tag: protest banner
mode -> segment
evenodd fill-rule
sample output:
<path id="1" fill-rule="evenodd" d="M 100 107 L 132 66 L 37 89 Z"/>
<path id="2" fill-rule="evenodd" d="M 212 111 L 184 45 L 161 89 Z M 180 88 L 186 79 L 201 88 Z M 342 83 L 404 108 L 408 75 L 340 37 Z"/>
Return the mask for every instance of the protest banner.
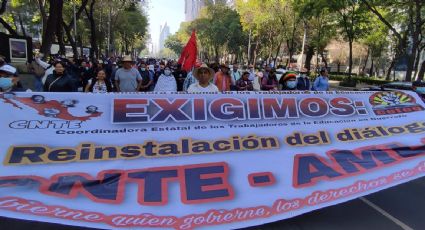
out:
<path id="1" fill-rule="evenodd" d="M 412 92 L 243 92 L 187 94 L 183 93 L 105 94 L 29 93 L 0 93 L 1 128 L 0 215 L 13 218 L 109 229 L 143 228 L 180 229 L 206 228 L 211 229 L 230 229 L 257 225 L 285 219 L 353 199 L 421 177 L 425 174 L 425 115 L 423 102 Z"/>

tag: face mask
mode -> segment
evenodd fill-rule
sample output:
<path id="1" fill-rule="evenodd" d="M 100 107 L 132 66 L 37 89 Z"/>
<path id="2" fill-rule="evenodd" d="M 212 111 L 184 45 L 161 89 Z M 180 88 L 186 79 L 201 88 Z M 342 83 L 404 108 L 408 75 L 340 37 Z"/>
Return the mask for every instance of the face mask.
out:
<path id="1" fill-rule="evenodd" d="M 287 81 L 286 86 L 290 89 L 294 89 L 296 86 L 296 81 Z"/>
<path id="2" fill-rule="evenodd" d="M 171 71 L 169 70 L 164 70 L 164 74 L 167 76 L 170 76 L 171 75 Z"/>
<path id="3" fill-rule="evenodd" d="M 145 71 L 146 69 L 145 68 L 141 68 L 141 71 Z"/>
<path id="4" fill-rule="evenodd" d="M 89 70 L 89 67 L 85 67 L 86 70 Z"/>
<path id="5" fill-rule="evenodd" d="M 13 86 L 12 78 L 8 78 L 2 77 L 0 79 L 0 88 L 4 91 L 8 90 L 9 89 Z"/>

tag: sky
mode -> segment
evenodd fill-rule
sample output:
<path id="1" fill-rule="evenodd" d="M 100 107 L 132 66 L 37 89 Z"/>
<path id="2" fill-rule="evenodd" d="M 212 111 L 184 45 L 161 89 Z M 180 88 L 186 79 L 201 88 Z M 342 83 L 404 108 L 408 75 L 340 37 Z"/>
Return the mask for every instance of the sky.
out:
<path id="1" fill-rule="evenodd" d="M 149 18 L 149 31 L 151 35 L 154 46 L 158 48 L 160 30 L 160 26 L 165 24 L 166 21 L 169 26 L 171 34 L 175 33 L 180 27 L 180 23 L 184 21 L 185 17 L 184 10 L 185 4 L 185 0 L 149 0 L 149 7 L 147 11 Z"/>

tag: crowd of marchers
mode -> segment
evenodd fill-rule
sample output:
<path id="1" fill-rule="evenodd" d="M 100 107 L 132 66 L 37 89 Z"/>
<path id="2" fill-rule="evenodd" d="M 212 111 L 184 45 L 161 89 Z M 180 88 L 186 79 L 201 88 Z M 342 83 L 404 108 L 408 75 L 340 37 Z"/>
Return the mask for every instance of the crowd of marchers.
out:
<path id="1" fill-rule="evenodd" d="M 77 60 L 71 58 L 57 57 L 43 60 L 43 55 L 37 54 L 30 66 L 34 75 L 34 86 L 31 91 L 40 92 L 88 92 L 97 93 L 120 92 L 212 92 L 239 91 L 249 91 L 308 90 L 325 91 L 329 90 L 329 81 L 327 69 L 321 69 L 313 81 L 306 69 L 294 70 L 279 66 L 277 71 L 269 65 L 257 66 L 252 65 L 242 66 L 236 63 L 232 64 L 214 64 L 198 63 L 188 70 L 184 70 L 181 65 L 172 60 L 140 59 L 134 60 L 131 56 L 117 57 L 102 60 L 90 61 L 85 59 Z M 4 61 L 4 57 L 0 57 L 0 92 L 30 91 L 21 85 L 17 69 Z"/>

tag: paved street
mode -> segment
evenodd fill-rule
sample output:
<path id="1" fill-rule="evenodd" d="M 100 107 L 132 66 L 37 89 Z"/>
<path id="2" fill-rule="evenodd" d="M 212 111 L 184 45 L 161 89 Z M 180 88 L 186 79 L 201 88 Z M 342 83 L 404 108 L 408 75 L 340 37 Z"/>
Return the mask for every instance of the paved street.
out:
<path id="1" fill-rule="evenodd" d="M 363 198 L 309 213 L 291 219 L 254 227 L 244 229 L 247 230 L 278 230 L 282 229 L 289 230 L 337 230 L 341 229 L 348 230 L 366 230 L 370 229 L 389 230 L 398 230 L 425 229 L 425 177 L 414 181 L 373 194 Z M 36 230 L 44 230 L 48 229 L 61 230 L 82 230 L 88 228 L 73 227 L 61 225 L 17 220 L 5 218 L 0 218 L 0 229 L 15 230 L 27 229 Z"/>

